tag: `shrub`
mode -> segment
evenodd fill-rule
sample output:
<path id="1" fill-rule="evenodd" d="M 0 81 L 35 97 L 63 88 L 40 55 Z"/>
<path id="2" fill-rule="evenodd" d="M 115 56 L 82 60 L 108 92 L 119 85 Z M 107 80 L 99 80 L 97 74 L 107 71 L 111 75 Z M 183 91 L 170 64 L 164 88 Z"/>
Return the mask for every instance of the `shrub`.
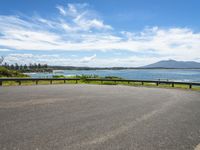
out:
<path id="1" fill-rule="evenodd" d="M 51 77 L 56 78 L 65 78 L 65 76 L 63 75 L 54 75 Z"/>
<path id="2" fill-rule="evenodd" d="M 21 73 L 17 71 L 13 70 L 6 69 L 5 67 L 0 67 L 0 77 L 28 77 L 30 76 Z"/>
<path id="3" fill-rule="evenodd" d="M 122 79 L 124 78 L 113 76 L 105 76 L 106 79 Z"/>

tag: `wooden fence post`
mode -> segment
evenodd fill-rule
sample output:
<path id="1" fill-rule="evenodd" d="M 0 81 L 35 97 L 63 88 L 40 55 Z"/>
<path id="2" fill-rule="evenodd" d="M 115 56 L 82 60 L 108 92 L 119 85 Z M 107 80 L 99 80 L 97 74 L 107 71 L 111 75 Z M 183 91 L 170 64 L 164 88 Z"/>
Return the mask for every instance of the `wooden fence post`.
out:
<path id="1" fill-rule="evenodd" d="M 88 83 L 92 81 L 101 82 L 99 83 L 103 84 L 105 80 L 105 82 L 111 82 L 116 84 L 121 82 L 131 84 L 131 81 L 134 85 L 135 81 L 137 83 L 141 83 L 141 85 L 145 85 L 145 83 L 152 83 L 157 85 L 158 87 L 159 85 L 160 84 L 167 84 L 172 87 L 175 87 L 176 84 L 180 84 L 183 85 L 188 86 L 189 89 L 192 89 L 194 85 L 195 86 L 200 86 L 200 84 L 199 83 L 191 82 L 169 82 L 171 81 L 164 82 L 156 80 L 157 81 L 153 80 L 120 80 L 104 79 L 86 79 L 85 81 L 89 82 Z M 50 82 L 52 85 L 54 80 L 59 81 L 63 80 L 64 83 L 67 83 L 68 80 L 73 81 L 75 80 L 76 85 L 78 82 L 79 78 L 69 78 L 71 79 L 65 78 L 61 79 L 47 78 L 49 79 L 43 78 L 35 78 L 31 79 L 27 78 L 27 79 L 22 78 L 6 79 L 8 78 L 4 79 L 2 79 L 4 78 L 0 79 L 0 86 L 3 86 L 3 82 L 6 81 L 13 81 L 17 84 L 19 85 L 23 85 L 23 81 L 31 81 L 37 85 L 38 84 L 40 80 Z"/>
<path id="2" fill-rule="evenodd" d="M 174 87 L 174 83 L 172 83 L 172 87 Z"/>

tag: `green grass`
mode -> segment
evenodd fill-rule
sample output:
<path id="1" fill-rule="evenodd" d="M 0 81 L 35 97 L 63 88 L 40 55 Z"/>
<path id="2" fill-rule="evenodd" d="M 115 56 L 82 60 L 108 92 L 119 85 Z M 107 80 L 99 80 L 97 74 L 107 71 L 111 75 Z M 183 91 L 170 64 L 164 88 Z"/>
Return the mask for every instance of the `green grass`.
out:
<path id="1" fill-rule="evenodd" d="M 19 83 L 14 81 L 5 81 L 4 83 L 3 81 L 3 86 L 15 86 L 19 85 Z M 36 85 L 36 82 L 34 81 L 23 81 L 22 80 L 21 85 Z M 38 81 L 38 85 L 49 85 L 50 83 L 50 81 Z M 52 81 L 52 84 L 64 84 L 64 81 Z M 77 82 L 75 81 L 66 81 L 65 85 L 66 84 L 73 84 Z"/>
<path id="2" fill-rule="evenodd" d="M 78 78 L 82 79 L 78 81 L 78 84 L 89 84 L 106 85 L 120 85 L 133 86 L 138 87 L 136 86 L 151 87 L 168 88 L 188 89 L 189 89 L 189 86 L 187 85 L 179 84 L 175 84 L 173 88 L 171 84 L 159 84 L 159 86 L 158 86 L 154 83 L 148 83 L 144 82 L 143 84 L 140 82 L 125 82 L 103 81 L 104 82 L 98 81 L 86 81 L 87 78 L 103 78 L 101 77 L 94 75 L 81 75 L 79 76 L 71 76 L 70 78 Z M 52 84 L 76 84 L 76 81 L 72 81 L 72 80 L 64 82 L 63 80 L 59 81 L 53 81 Z M 5 81 L 7 82 L 3 82 L 3 86 L 15 86 L 19 85 L 19 83 L 14 81 Z M 23 81 L 22 80 L 21 85 L 36 85 L 36 82 L 28 81 Z M 50 81 L 38 81 L 38 85 L 49 85 L 50 83 Z M 192 86 L 192 90 L 200 91 L 200 86 Z M 123 79 L 116 77 L 113 76 L 109 77 L 104 77 L 104 78 L 109 79 Z M 63 76 L 56 76 L 53 78 L 63 78 Z M 66 77 L 68 78 L 70 77 Z"/>

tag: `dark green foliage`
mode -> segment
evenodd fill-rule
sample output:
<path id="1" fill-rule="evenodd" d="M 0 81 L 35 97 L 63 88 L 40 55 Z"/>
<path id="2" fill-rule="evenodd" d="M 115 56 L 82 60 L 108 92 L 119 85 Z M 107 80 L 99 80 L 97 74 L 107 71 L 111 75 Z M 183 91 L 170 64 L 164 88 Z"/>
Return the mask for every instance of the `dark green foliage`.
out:
<path id="1" fill-rule="evenodd" d="M 80 78 L 80 79 L 85 81 L 87 78 L 98 78 L 101 79 L 99 78 L 112 79 L 119 79 L 119 80 L 124 78 L 113 76 L 106 76 L 104 77 L 96 75 L 89 75 L 84 74 L 80 75 L 72 76 L 75 78 Z"/>
<path id="2" fill-rule="evenodd" d="M 117 79 L 122 80 L 124 78 L 113 76 L 105 76 L 106 79 Z"/>
<path id="3" fill-rule="evenodd" d="M 40 64 L 33 63 L 35 64 L 31 64 L 31 62 L 27 67 L 26 63 L 25 65 L 18 65 L 16 62 L 13 66 L 13 64 L 10 65 L 6 63 L 4 63 L 3 66 L 4 67 L 11 70 L 16 70 L 22 72 L 51 72 L 54 70 L 50 68 L 46 65 L 48 64 L 41 65 L 43 64 L 38 63 Z"/>
<path id="4" fill-rule="evenodd" d="M 96 75 L 86 75 L 82 74 L 84 75 L 77 75 L 74 77 L 79 78 L 83 81 L 86 81 L 87 78 L 102 78 L 100 76 Z"/>
<path id="5" fill-rule="evenodd" d="M 4 67 L 0 67 L 0 77 L 30 77 L 27 75 L 23 74 L 18 71 L 12 70 L 10 70 Z"/>
<path id="6" fill-rule="evenodd" d="M 54 75 L 51 77 L 56 78 L 67 78 L 63 75 Z"/>

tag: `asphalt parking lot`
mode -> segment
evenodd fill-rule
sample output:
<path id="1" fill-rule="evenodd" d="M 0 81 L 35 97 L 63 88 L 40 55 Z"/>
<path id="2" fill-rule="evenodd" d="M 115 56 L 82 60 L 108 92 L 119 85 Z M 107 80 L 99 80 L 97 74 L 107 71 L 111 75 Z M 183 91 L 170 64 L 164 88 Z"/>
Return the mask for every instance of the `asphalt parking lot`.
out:
<path id="1" fill-rule="evenodd" d="M 185 90 L 173 89 L 155 88 L 105 85 L 49 85 L 27 86 L 20 86 L 0 87 L 0 150 L 79 150 L 83 149 L 92 150 L 126 150 L 155 150 L 159 149 L 166 150 L 190 150 L 198 149 L 200 141 L 200 92 Z"/>

